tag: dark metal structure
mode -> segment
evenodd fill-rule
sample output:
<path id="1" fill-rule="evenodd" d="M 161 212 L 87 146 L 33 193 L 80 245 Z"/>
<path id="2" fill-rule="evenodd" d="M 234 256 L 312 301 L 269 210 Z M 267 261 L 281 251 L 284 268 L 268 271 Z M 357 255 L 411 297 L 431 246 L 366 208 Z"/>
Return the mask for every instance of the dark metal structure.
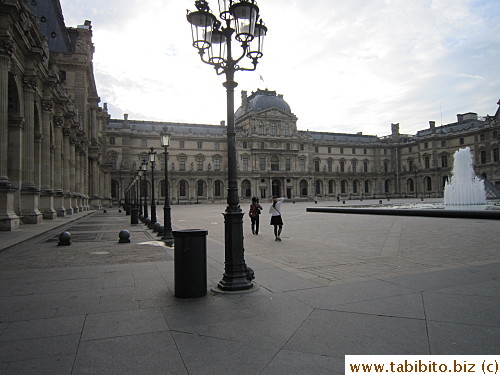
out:
<path id="1" fill-rule="evenodd" d="M 187 13 L 187 20 L 191 25 L 193 41 L 193 46 L 198 50 L 201 60 L 205 63 L 213 66 L 218 75 L 225 74 L 226 80 L 223 84 L 227 93 L 227 136 L 228 158 L 228 188 L 227 207 L 224 214 L 225 230 L 225 271 L 223 277 L 218 286 L 221 290 L 234 291 L 250 289 L 253 285 L 251 281 L 253 274 L 247 267 L 244 257 L 243 234 L 243 213 L 239 205 L 238 191 L 234 109 L 234 88 L 238 85 L 234 80 L 234 72 L 239 71 L 252 71 L 256 69 L 258 59 L 262 57 L 263 44 L 267 29 L 259 15 L 259 10 L 255 0 L 219 0 L 219 14 L 220 20 L 211 13 L 207 0 L 196 0 L 195 4 L 197 11 Z M 232 49 L 233 35 L 236 42 L 240 43 L 241 53 L 238 57 L 234 58 Z M 246 61 L 250 63 L 250 67 L 242 66 Z"/>

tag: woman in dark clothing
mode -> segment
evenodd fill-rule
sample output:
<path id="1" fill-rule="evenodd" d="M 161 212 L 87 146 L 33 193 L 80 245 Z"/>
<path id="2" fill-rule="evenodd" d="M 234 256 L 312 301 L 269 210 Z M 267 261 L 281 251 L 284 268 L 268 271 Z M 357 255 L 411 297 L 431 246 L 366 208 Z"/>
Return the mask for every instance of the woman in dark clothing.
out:
<path id="1" fill-rule="evenodd" d="M 259 218 L 260 212 L 261 214 L 262 207 L 259 203 L 259 199 L 253 196 L 252 201 L 250 208 L 249 215 L 251 219 L 251 223 L 252 233 L 256 235 L 258 235 L 259 229 Z"/>

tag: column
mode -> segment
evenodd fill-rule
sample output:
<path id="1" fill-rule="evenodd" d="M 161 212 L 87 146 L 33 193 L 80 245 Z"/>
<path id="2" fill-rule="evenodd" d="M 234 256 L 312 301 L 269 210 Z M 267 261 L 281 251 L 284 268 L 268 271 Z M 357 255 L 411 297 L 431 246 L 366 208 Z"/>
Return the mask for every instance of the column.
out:
<path id="1" fill-rule="evenodd" d="M 22 168 L 21 199 L 21 209 L 23 217 L 22 221 L 27 224 L 34 224 L 41 223 L 43 219 L 39 207 L 39 190 L 35 184 L 35 176 L 34 161 L 35 155 L 34 118 L 35 114 L 34 107 L 35 90 L 37 86 L 35 77 L 28 76 L 24 78 L 24 125 L 22 141 L 23 143 Z"/>
<path id="2" fill-rule="evenodd" d="M 63 188 L 64 149 L 63 132 L 63 125 L 64 121 L 62 117 L 56 116 L 58 117 L 54 117 L 54 161 L 53 168 L 54 174 L 53 183 L 54 191 L 54 208 L 56 211 L 58 217 L 64 217 L 66 213 Z"/>
<path id="3" fill-rule="evenodd" d="M 73 211 L 72 205 L 71 188 L 70 165 L 70 159 L 71 155 L 70 148 L 70 129 L 64 127 L 63 132 L 63 154 L 62 163 L 63 165 L 62 182 L 64 198 L 64 203 L 66 208 L 65 215 L 72 215 Z"/>
<path id="4" fill-rule="evenodd" d="M 79 212 L 78 205 L 78 198 L 76 192 L 76 153 L 76 139 L 71 136 L 70 139 L 70 162 L 69 167 L 70 177 L 70 192 L 72 199 L 72 204 L 73 212 L 75 213 Z"/>
<path id="5" fill-rule="evenodd" d="M 54 208 L 53 174 L 54 167 L 53 163 L 54 159 L 54 152 L 51 152 L 51 128 L 53 104 L 50 102 L 44 102 L 42 106 L 42 129 L 41 152 L 41 157 L 39 161 L 41 165 L 41 178 L 40 182 L 41 186 L 40 201 L 40 209 L 44 219 L 52 220 L 56 218 L 57 214 Z"/>
<path id="6" fill-rule="evenodd" d="M 14 208 L 15 193 L 16 191 L 8 177 L 9 126 L 8 119 L 8 88 L 10 57 L 13 50 L 10 50 L 8 40 L 3 41 L 3 48 L 0 52 L 0 231 L 9 231 L 18 228 L 20 220 L 16 214 Z"/>

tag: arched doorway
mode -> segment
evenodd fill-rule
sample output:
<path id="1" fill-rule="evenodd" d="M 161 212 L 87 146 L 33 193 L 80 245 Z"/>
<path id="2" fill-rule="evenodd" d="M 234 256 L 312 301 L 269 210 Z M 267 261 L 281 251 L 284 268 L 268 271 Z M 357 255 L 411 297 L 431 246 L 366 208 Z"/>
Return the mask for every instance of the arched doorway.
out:
<path id="1" fill-rule="evenodd" d="M 246 179 L 242 181 L 241 188 L 242 191 L 241 194 L 242 197 L 249 198 L 252 196 L 251 191 L 251 182 L 247 179 Z"/>
<path id="2" fill-rule="evenodd" d="M 300 194 L 301 197 L 307 197 L 308 193 L 308 186 L 307 181 L 303 179 L 304 180 L 301 180 L 299 184 Z"/>

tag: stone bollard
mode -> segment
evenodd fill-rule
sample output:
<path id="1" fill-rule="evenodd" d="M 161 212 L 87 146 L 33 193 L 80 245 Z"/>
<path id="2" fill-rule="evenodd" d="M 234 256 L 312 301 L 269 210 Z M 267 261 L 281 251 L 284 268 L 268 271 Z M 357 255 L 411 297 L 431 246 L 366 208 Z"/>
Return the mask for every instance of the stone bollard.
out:
<path id="1" fill-rule="evenodd" d="M 164 226 L 162 225 L 160 225 L 160 227 L 157 233 L 158 238 L 159 237 L 162 237 L 164 233 Z"/>
<path id="2" fill-rule="evenodd" d="M 159 230 L 161 226 L 162 225 L 158 222 L 154 222 L 156 223 L 153 223 L 152 227 L 153 229 L 153 233 L 157 233 Z"/>
<path id="3" fill-rule="evenodd" d="M 130 233 L 128 230 L 124 229 L 119 232 L 119 243 L 130 243 Z"/>
<path id="4" fill-rule="evenodd" d="M 65 231 L 59 235 L 59 239 L 58 246 L 67 246 L 71 245 L 71 235 L 69 232 Z"/>

